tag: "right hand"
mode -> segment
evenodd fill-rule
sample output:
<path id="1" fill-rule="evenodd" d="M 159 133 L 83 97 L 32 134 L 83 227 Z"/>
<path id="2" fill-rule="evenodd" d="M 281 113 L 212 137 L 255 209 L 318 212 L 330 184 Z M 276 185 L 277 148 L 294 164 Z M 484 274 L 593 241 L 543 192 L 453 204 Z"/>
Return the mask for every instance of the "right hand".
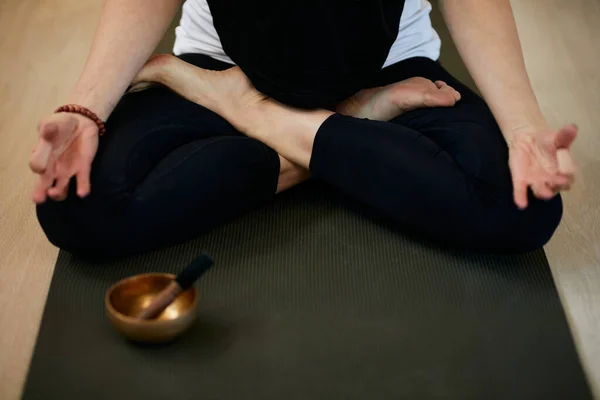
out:
<path id="1" fill-rule="evenodd" d="M 82 115 L 71 113 L 56 113 L 41 121 L 38 126 L 39 140 L 30 157 L 29 164 L 32 171 L 39 175 L 32 197 L 37 204 L 43 203 L 49 197 L 57 201 L 63 200 L 67 197 L 68 189 L 71 178 L 75 177 L 77 184 L 77 195 L 82 198 L 88 195 L 91 189 L 90 182 L 91 165 L 98 148 L 98 127 L 93 121 Z"/>

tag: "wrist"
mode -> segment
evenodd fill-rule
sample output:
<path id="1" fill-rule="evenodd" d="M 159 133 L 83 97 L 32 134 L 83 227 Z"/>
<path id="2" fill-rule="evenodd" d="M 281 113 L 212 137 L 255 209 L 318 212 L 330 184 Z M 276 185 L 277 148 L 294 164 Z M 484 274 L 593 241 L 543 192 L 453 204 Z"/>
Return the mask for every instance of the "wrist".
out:
<path id="1" fill-rule="evenodd" d="M 105 96 L 98 95 L 95 89 L 83 91 L 76 88 L 70 95 L 66 104 L 75 104 L 84 107 L 88 109 L 97 115 L 99 119 L 105 123 L 117 102 L 107 100 Z"/>
<path id="2" fill-rule="evenodd" d="M 55 110 L 55 113 L 67 113 L 78 114 L 88 119 L 94 123 L 97 127 L 99 136 L 103 136 L 106 131 L 105 124 L 95 113 L 88 109 L 79 105 L 73 104 L 68 104 L 60 107 Z"/>
<path id="3" fill-rule="evenodd" d="M 543 117 L 533 119 L 525 119 L 501 126 L 501 129 L 509 147 L 513 142 L 533 137 L 536 133 L 548 130 L 549 129 L 547 124 Z"/>
<path id="4" fill-rule="evenodd" d="M 100 104 L 93 101 L 77 100 L 77 97 L 70 97 L 68 102 L 65 104 L 71 104 L 80 106 L 89 110 L 95 114 L 101 121 L 105 122 L 110 114 L 110 112 L 106 106 L 101 106 Z"/>

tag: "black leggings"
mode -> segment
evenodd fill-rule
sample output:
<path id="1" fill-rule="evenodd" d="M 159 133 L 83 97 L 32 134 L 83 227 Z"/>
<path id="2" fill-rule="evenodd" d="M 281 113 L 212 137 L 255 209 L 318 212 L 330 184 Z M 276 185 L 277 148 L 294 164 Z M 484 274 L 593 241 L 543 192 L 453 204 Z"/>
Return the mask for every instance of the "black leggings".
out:
<path id="1" fill-rule="evenodd" d="M 512 186 L 507 161 L 507 148 L 496 122 L 482 99 L 454 78 L 436 62 L 419 57 L 383 69 L 373 86 L 380 86 L 418 76 L 445 81 L 462 93 L 462 100 L 451 108 L 421 109 L 407 113 L 387 123 L 334 115 L 324 122 L 316 135 L 310 167 L 312 177 L 323 181 L 354 202 L 362 204 L 395 225 L 413 230 L 444 243 L 486 251 L 515 252 L 528 251 L 541 247 L 551 238 L 562 217 L 562 204 L 559 195 L 550 201 L 537 200 L 530 195 L 530 206 L 524 211 L 518 210 L 512 200 Z M 280 169 L 278 155 L 266 145 L 242 135 L 220 116 L 163 88 L 152 88 L 145 91 L 125 95 L 107 122 L 107 134 L 100 139 L 100 147 L 92 168 L 92 194 L 86 199 L 77 199 L 72 182 L 68 199 L 63 202 L 49 201 L 38 207 L 38 218 L 50 241 L 63 249 L 82 255 L 130 255 L 163 247 L 193 238 L 270 201 L 275 194 Z M 183 55 L 183 59 L 200 67 L 219 70 L 230 66 L 201 55 Z"/>

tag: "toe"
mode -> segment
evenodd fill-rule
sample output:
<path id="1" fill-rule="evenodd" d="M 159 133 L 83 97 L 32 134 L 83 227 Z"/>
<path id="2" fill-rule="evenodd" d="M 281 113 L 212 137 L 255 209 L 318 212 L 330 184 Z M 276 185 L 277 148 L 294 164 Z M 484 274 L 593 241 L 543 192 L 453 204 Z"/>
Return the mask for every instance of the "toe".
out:
<path id="1" fill-rule="evenodd" d="M 452 87 L 442 82 L 443 83 L 443 85 L 439 88 L 441 92 L 442 91 L 445 92 L 452 96 L 454 102 L 458 102 L 461 98 L 461 96 L 459 92 Z M 436 86 L 437 84 L 437 82 L 436 81 Z M 439 82 L 441 82 L 442 81 L 438 81 Z"/>

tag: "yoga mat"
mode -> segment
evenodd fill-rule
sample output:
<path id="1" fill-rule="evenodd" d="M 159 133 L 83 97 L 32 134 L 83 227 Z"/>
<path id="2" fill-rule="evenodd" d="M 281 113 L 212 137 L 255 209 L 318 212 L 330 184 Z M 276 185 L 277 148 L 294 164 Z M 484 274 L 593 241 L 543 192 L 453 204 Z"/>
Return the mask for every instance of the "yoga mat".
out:
<path id="1" fill-rule="evenodd" d="M 24 393 L 24 399 L 398 399 L 592 399 L 543 251 L 522 255 L 486 255 L 446 249 L 387 228 L 380 223 L 336 204 L 333 195 L 318 185 L 309 184 L 277 196 L 273 204 L 234 221 L 194 241 L 138 257 L 108 262 L 91 262 L 60 252 Z M 139 346 L 123 340 L 108 323 L 103 308 L 104 291 L 117 280 L 133 274 L 155 271 L 177 272 L 200 252 L 207 251 L 217 263 L 198 284 L 201 300 L 197 323 L 179 340 L 167 346 Z"/>

